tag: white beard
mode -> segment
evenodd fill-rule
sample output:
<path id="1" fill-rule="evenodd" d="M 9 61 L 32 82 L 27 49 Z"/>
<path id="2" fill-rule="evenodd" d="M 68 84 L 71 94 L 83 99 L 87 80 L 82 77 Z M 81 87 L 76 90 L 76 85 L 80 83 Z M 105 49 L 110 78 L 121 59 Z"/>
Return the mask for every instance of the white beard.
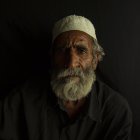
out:
<path id="1" fill-rule="evenodd" d="M 59 72 L 53 72 L 51 80 L 51 84 L 53 92 L 55 93 L 57 97 L 63 100 L 75 101 L 87 96 L 91 90 L 92 86 L 94 83 L 96 79 L 96 76 L 94 71 L 92 67 L 89 68 L 83 72 L 82 70 L 78 68 L 72 69 L 63 70 Z M 69 77 L 65 77 L 69 75 L 75 75 L 79 77 L 74 78 Z"/>

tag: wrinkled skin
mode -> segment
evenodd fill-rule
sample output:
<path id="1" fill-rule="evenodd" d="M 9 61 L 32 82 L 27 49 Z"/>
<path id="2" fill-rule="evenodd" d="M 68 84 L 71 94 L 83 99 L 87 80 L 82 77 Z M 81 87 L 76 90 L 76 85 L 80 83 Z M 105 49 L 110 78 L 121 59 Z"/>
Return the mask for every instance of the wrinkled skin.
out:
<path id="1" fill-rule="evenodd" d="M 93 65 L 94 70 L 95 70 L 97 65 L 97 61 L 96 56 L 94 60 L 93 57 L 93 43 L 90 36 L 83 32 L 79 31 L 69 31 L 63 33 L 56 38 L 53 45 L 53 51 L 52 55 L 53 63 L 54 68 L 59 69 L 68 68 L 72 68 L 79 67 L 83 69 L 85 69 L 90 66 Z"/>

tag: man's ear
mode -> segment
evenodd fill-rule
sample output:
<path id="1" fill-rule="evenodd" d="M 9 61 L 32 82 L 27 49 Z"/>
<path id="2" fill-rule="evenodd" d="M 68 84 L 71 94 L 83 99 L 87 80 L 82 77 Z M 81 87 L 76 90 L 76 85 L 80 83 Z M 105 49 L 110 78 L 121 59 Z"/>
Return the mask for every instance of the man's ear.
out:
<path id="1" fill-rule="evenodd" d="M 95 70 L 96 70 L 98 63 L 98 55 L 96 55 L 98 54 L 94 55 L 93 61 L 92 62 L 94 71 Z"/>

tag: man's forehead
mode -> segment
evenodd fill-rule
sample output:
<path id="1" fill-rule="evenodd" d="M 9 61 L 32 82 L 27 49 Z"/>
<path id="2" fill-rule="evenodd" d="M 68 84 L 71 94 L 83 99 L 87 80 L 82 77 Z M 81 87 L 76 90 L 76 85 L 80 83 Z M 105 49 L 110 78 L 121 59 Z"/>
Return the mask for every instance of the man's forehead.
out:
<path id="1" fill-rule="evenodd" d="M 91 37 L 87 34 L 81 31 L 73 30 L 74 31 L 69 31 L 62 33 L 55 39 L 54 44 L 57 44 L 62 43 L 62 44 L 66 43 L 66 44 L 70 42 L 81 43 L 87 43 L 91 41 L 92 41 L 92 37 Z"/>

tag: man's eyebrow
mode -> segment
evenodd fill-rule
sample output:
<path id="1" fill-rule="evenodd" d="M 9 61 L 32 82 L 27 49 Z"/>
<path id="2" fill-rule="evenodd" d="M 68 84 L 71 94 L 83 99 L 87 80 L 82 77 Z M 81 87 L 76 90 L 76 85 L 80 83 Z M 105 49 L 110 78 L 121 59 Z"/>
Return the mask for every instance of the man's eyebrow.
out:
<path id="1" fill-rule="evenodd" d="M 84 44 L 76 44 L 75 47 L 80 48 L 87 49 L 87 46 Z"/>

